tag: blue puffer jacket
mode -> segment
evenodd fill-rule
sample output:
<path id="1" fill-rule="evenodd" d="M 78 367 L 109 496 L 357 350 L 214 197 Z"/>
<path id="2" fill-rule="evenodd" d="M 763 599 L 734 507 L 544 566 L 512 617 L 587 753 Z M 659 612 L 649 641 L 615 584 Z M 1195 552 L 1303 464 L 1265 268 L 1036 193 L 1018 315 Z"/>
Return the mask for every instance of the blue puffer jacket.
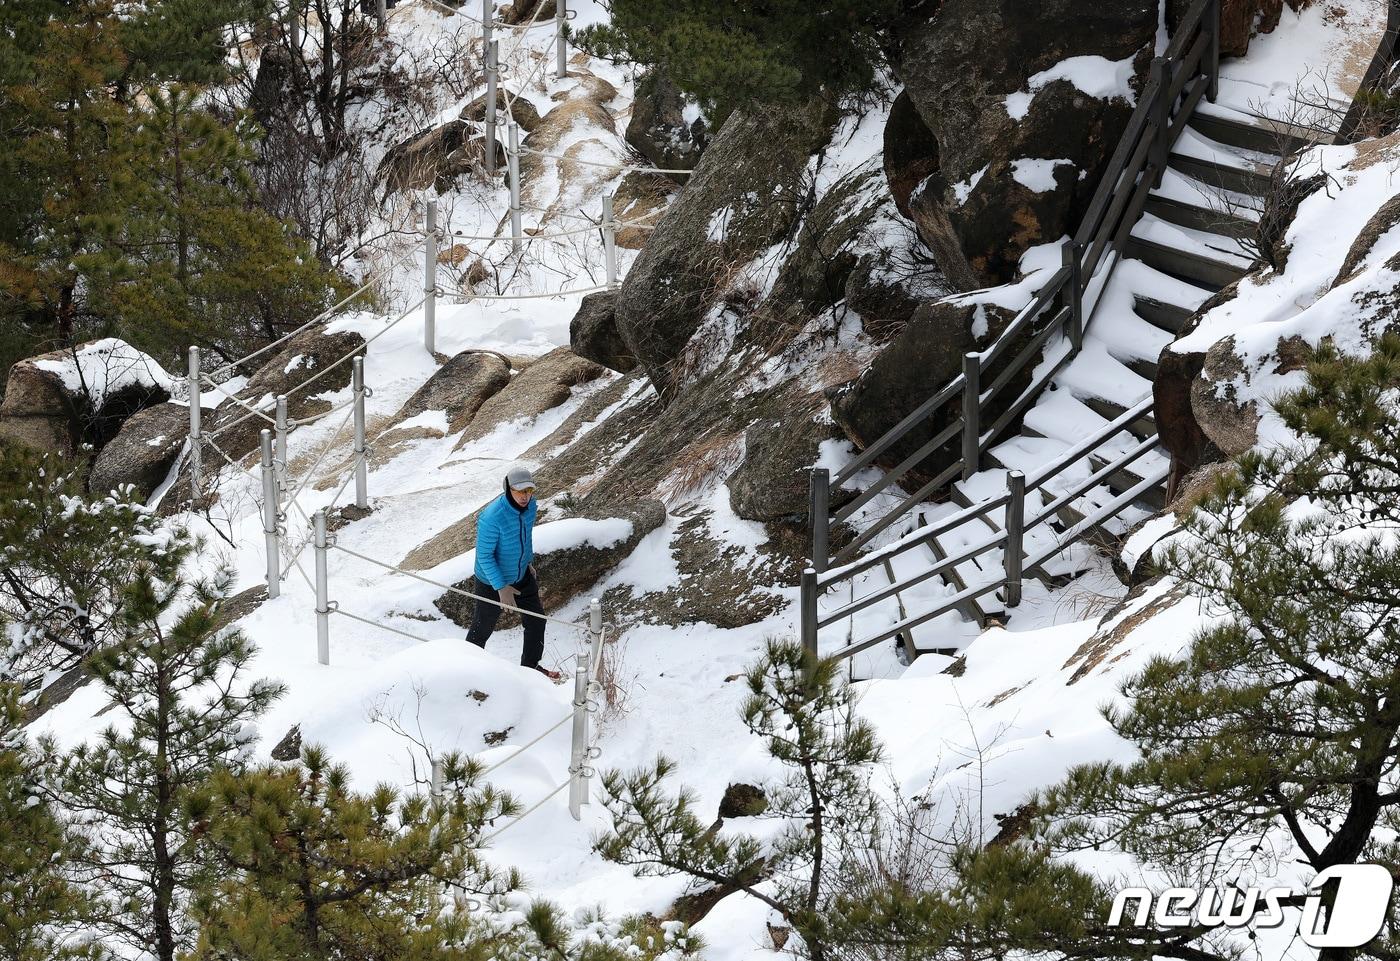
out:
<path id="1" fill-rule="evenodd" d="M 503 493 L 484 508 L 478 518 L 474 574 L 479 583 L 489 584 L 491 588 L 498 591 L 505 586 L 515 584 L 525 577 L 527 567 L 533 559 L 533 545 L 532 536 L 537 510 L 537 503 L 533 495 L 525 508 L 516 507 L 507 488 Z"/>

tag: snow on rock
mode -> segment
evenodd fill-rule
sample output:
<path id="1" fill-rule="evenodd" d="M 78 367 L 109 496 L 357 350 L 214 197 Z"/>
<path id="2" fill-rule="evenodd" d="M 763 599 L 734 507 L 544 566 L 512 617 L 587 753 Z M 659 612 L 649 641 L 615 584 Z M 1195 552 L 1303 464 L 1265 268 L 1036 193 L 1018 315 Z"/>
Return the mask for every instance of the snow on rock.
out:
<path id="1" fill-rule="evenodd" d="M 1068 81 L 1083 93 L 1099 99 L 1122 98 L 1132 105 L 1136 105 L 1136 97 L 1130 84 L 1134 74 L 1134 56 L 1118 61 L 1111 61 L 1099 55 L 1070 57 L 1044 71 L 1030 76 L 1026 90 L 1010 94 L 1004 100 L 1005 109 L 1011 118 L 1018 121 L 1024 119 L 1036 94 L 1047 85 L 1058 80 Z"/>
<path id="2" fill-rule="evenodd" d="M 66 390 L 75 395 L 86 395 L 94 409 L 101 408 L 108 398 L 123 390 L 134 387 L 161 391 L 168 395 L 176 393 L 178 381 L 153 358 L 120 339 L 107 338 L 82 345 L 72 352 L 55 352 L 33 361 L 35 368 L 58 375 Z"/>
<path id="3" fill-rule="evenodd" d="M 538 553 L 549 553 L 587 545 L 600 550 L 609 548 L 632 536 L 633 526 L 632 521 L 622 518 L 612 518 L 597 520 L 582 518 L 571 518 L 547 523 L 538 524 L 534 534 L 534 547 Z"/>
<path id="4" fill-rule="evenodd" d="M 987 172 L 989 165 L 985 165 L 968 179 L 957 183 L 952 186 L 955 201 L 960 207 L 967 199 Z"/>
<path id="5" fill-rule="evenodd" d="M 1057 167 L 1064 165 L 1073 166 L 1073 161 L 1066 159 L 1053 159 L 1021 158 L 1012 162 L 1012 176 L 1016 181 L 1034 192 L 1042 193 L 1054 190 L 1056 186 L 1054 173 Z"/>

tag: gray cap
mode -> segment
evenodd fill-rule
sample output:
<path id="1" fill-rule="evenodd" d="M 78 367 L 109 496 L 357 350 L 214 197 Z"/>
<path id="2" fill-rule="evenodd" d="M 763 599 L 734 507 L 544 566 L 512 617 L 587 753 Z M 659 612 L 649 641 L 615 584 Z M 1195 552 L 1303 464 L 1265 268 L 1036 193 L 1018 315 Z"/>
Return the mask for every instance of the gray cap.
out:
<path id="1" fill-rule="evenodd" d="M 512 468 L 506 476 L 507 483 L 511 488 L 518 489 L 534 489 L 536 485 L 531 472 L 527 468 L 517 466 Z"/>

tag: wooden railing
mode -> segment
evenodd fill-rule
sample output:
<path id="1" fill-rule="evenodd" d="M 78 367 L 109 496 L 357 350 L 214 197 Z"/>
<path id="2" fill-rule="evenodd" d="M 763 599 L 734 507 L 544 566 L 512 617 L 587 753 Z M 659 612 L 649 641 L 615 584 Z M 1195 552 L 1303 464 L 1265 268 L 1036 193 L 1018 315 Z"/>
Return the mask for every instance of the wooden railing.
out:
<path id="1" fill-rule="evenodd" d="M 1107 285 L 1129 234 L 1167 165 L 1171 150 L 1201 98 L 1215 99 L 1219 75 L 1219 0 L 1196 0 L 1180 23 L 1163 56 L 1154 59 L 1144 90 L 1074 237 L 1063 247 L 1063 264 L 986 349 L 965 354 L 962 371 L 832 477 L 826 469 L 813 469 L 810 488 L 811 564 L 802 581 L 802 637 L 814 652 L 818 630 L 996 547 L 1004 546 L 1008 568 L 1003 581 L 966 590 L 937 610 L 910 618 L 880 635 L 847 645 L 836 656 L 848 656 L 993 590 L 1007 588 L 1007 604 L 1019 603 L 1020 570 L 1044 560 L 1022 557 L 1018 544 L 1021 532 L 1007 531 L 916 576 L 818 620 L 815 603 L 820 592 L 857 576 L 892 556 L 889 547 L 854 561 L 860 551 L 919 504 L 957 478 L 968 479 L 981 469 L 983 453 L 1013 426 L 1082 347 L 1087 301 Z M 939 452 L 954 457 L 945 468 L 871 522 L 832 556 L 830 552 L 831 531 L 910 475 L 926 459 Z M 932 436 L 840 509 L 830 513 L 831 495 L 915 432 L 933 428 Z M 1011 502 L 1014 490 L 897 542 L 918 546 L 959 524 Z M 1037 474 L 1036 489 L 1087 453 L 1077 447 Z M 1058 333 L 1064 348 L 1053 364 L 1040 365 L 1041 356 Z M 1009 386 L 1029 373 L 1031 382 L 1007 403 Z M 1074 525 L 1075 537 L 1056 548 L 1061 550 L 1090 529 Z M 1117 511 L 1132 501 L 1126 493 L 1113 501 Z M 1040 511 L 1034 522 L 1044 522 L 1054 512 Z M 1126 465 L 1120 461 L 1105 468 L 1110 474 Z M 987 421 L 995 401 L 1000 411 Z"/>

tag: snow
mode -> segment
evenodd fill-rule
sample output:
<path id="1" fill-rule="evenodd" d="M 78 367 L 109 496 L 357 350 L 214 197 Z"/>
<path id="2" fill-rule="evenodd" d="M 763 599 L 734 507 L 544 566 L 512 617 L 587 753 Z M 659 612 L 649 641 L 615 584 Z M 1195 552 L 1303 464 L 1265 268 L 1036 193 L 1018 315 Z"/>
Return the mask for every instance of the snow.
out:
<path id="1" fill-rule="evenodd" d="M 962 206 L 989 169 L 989 165 L 986 165 L 965 181 L 960 181 L 952 186 L 956 206 Z"/>
<path id="2" fill-rule="evenodd" d="M 1054 174 L 1056 168 L 1063 165 L 1073 166 L 1073 162 L 1067 159 L 1048 159 L 1022 158 L 1012 162 L 1012 175 L 1015 180 L 1033 192 L 1042 193 L 1054 190 L 1057 186 Z"/>
<path id="3" fill-rule="evenodd" d="M 601 549 L 606 549 L 624 541 L 632 535 L 633 525 L 631 521 L 623 518 L 611 518 L 598 520 L 579 518 L 570 518 L 537 525 L 534 536 L 534 545 L 536 552 L 545 554 L 585 546 Z"/>
<path id="4" fill-rule="evenodd" d="M 32 364 L 38 369 L 57 375 L 66 390 L 73 394 L 85 394 L 94 408 L 101 408 L 109 397 L 123 390 L 134 387 L 160 390 L 171 396 L 182 388 L 179 381 L 167 372 L 156 360 L 121 340 L 114 338 L 105 338 L 81 346 L 63 359 L 35 359 Z"/>
<path id="5" fill-rule="evenodd" d="M 1025 118 L 1036 93 L 1054 81 L 1067 81 L 1084 94 L 1100 99 L 1120 98 L 1127 101 L 1131 107 L 1137 102 L 1131 86 L 1134 56 L 1118 61 L 1110 61 L 1100 56 L 1090 55 L 1067 58 L 1054 66 L 1031 76 L 1026 90 L 1010 94 L 1004 100 L 1005 108 L 1011 119 L 1019 121 Z"/>

